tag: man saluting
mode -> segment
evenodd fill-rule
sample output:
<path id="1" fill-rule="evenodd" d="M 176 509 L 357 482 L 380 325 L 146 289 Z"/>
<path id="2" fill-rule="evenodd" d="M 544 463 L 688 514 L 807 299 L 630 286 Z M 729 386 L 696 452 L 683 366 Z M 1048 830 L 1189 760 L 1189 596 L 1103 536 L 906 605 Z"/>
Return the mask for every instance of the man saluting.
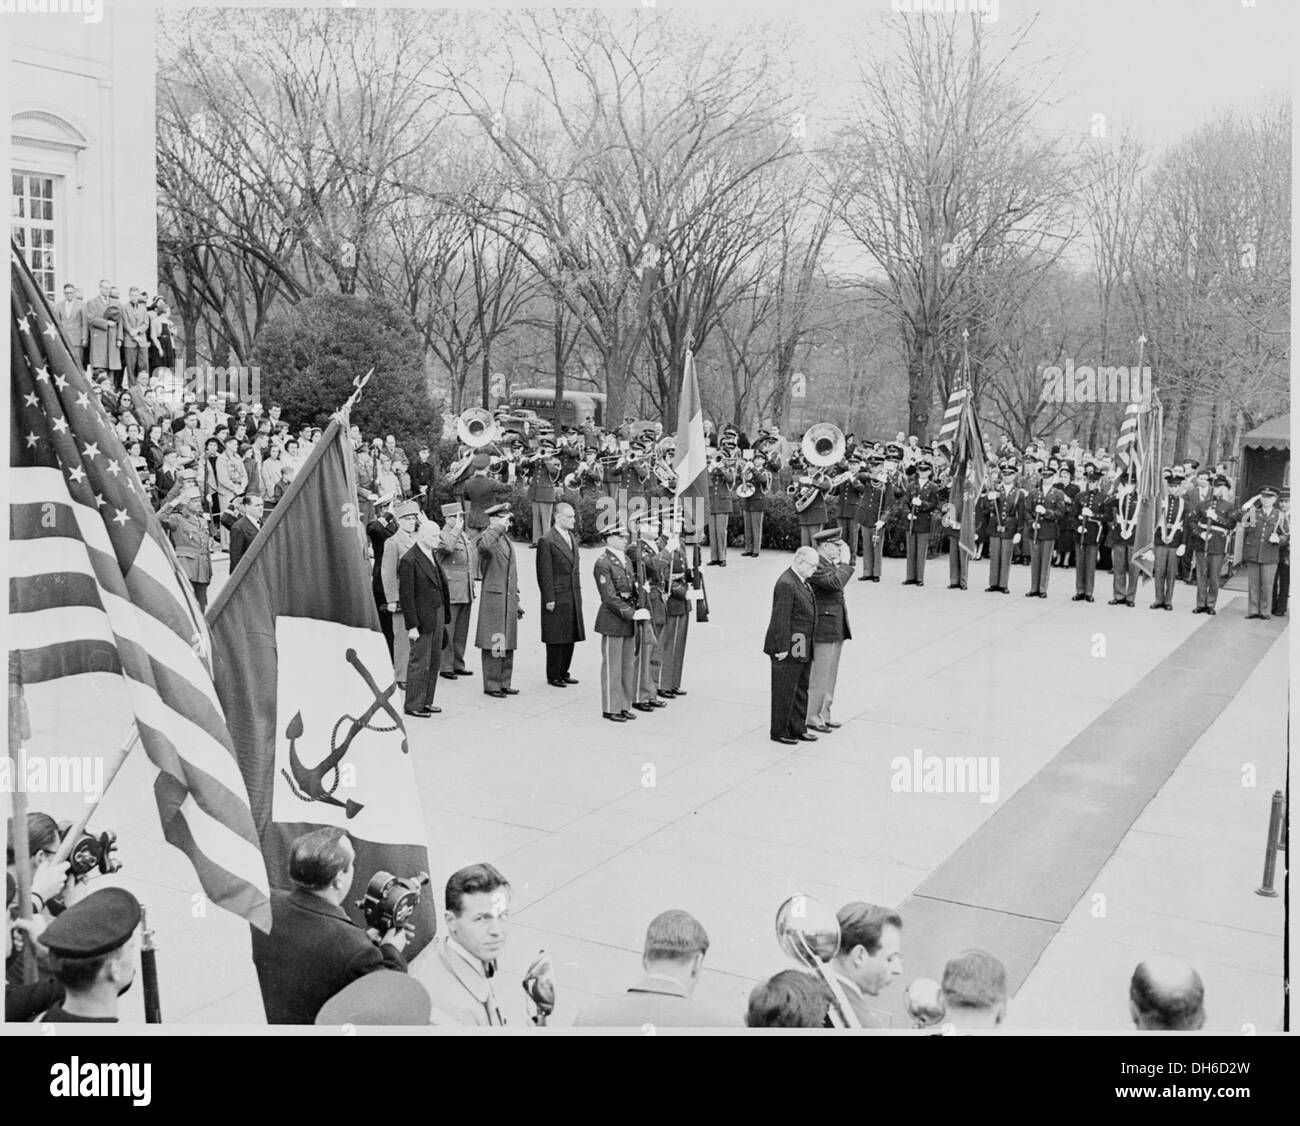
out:
<path id="1" fill-rule="evenodd" d="M 816 741 L 817 736 L 805 730 L 816 613 L 814 596 L 808 581 L 820 562 L 816 549 L 806 546 L 798 550 L 791 565 L 778 579 L 774 587 L 772 610 L 763 650 L 771 658 L 771 740 L 791 746 L 798 741 Z"/>

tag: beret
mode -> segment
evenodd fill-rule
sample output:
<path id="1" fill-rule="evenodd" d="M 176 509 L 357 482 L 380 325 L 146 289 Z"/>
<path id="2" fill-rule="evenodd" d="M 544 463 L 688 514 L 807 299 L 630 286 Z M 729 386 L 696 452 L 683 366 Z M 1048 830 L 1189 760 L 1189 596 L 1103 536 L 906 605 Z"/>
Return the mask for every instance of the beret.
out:
<path id="1" fill-rule="evenodd" d="M 432 1006 L 430 995 L 421 983 L 405 973 L 393 970 L 376 970 L 353 981 L 324 1003 L 315 1019 L 315 1025 L 341 1025 L 345 1024 L 411 1026 L 430 1024 Z"/>
<path id="2" fill-rule="evenodd" d="M 111 887 L 96 891 L 67 909 L 52 921 L 40 937 L 40 942 L 55 956 L 73 958 L 87 958 L 105 955 L 119 948 L 129 940 L 141 921 L 141 907 L 134 895 L 122 888 Z"/>

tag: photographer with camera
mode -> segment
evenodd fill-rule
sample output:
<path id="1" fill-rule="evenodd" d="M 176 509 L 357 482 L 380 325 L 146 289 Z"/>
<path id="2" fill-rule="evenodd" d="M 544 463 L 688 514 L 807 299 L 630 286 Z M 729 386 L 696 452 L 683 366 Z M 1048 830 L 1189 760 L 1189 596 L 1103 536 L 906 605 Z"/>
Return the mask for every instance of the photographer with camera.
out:
<path id="1" fill-rule="evenodd" d="M 82 859 L 80 851 L 76 849 L 64 864 L 52 864 L 68 826 L 61 827 L 46 813 L 32 812 L 27 814 L 27 827 L 31 868 L 32 914 L 54 918 L 88 894 L 86 884 L 90 874 L 98 866 L 73 863 Z M 7 839 L 7 870 L 16 877 L 13 845 L 14 835 L 10 824 Z"/>
<path id="2" fill-rule="evenodd" d="M 353 884 L 356 852 L 346 830 L 325 826 L 295 839 L 288 864 L 294 891 L 272 890 L 272 933 L 253 930 L 253 954 L 268 1024 L 312 1024 L 323 1004 L 351 982 L 374 971 L 386 969 L 407 972 L 403 952 L 410 932 L 404 924 L 382 934 L 361 929 L 341 908 Z"/>

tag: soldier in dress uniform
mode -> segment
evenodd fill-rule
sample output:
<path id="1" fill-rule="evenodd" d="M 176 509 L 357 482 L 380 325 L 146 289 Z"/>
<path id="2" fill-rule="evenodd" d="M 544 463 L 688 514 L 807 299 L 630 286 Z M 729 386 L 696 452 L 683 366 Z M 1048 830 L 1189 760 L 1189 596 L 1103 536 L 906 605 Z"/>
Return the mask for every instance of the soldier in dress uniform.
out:
<path id="1" fill-rule="evenodd" d="M 1105 537 L 1106 525 L 1105 512 L 1106 494 L 1101 484 L 1095 462 L 1087 461 L 1084 467 L 1084 481 L 1074 499 L 1073 512 L 1076 533 L 1075 544 L 1076 593 L 1072 600 L 1094 602 L 1095 577 L 1100 545 Z"/>
<path id="2" fill-rule="evenodd" d="M 593 628 L 602 636 L 602 714 L 608 721 L 623 722 L 637 718 L 631 709 L 636 698 L 637 669 L 636 660 L 636 633 L 640 622 L 649 622 L 650 610 L 638 608 L 635 576 L 625 554 L 628 544 L 628 531 L 619 523 L 603 530 L 604 550 L 595 562 L 594 573 L 601 600 Z"/>
<path id="3" fill-rule="evenodd" d="M 532 536 L 530 547 L 535 550 L 541 538 L 551 527 L 555 502 L 560 499 L 560 485 L 563 475 L 562 463 L 556 455 L 555 442 L 549 438 L 542 438 L 539 443 L 539 460 L 532 462 L 528 498 L 531 506 L 532 526 Z"/>
<path id="4" fill-rule="evenodd" d="M 709 537 L 710 555 L 709 566 L 726 566 L 726 559 L 729 521 L 734 507 L 733 491 L 737 478 L 735 469 L 726 464 L 726 459 L 735 452 L 734 445 L 728 444 L 722 447 L 712 461 L 707 470 L 709 494 Z"/>
<path id="5" fill-rule="evenodd" d="M 854 564 L 838 528 L 828 528 L 817 534 L 815 543 L 819 556 L 818 566 L 808 580 L 813 593 L 816 616 L 813 637 L 813 657 L 809 682 L 806 727 L 826 735 L 842 725 L 830 718 L 843 643 L 851 637 L 844 597 L 844 585 L 853 576 Z"/>
<path id="6" fill-rule="evenodd" d="M 745 549 L 741 555 L 756 558 L 760 555 L 766 503 L 780 468 L 780 460 L 774 450 L 775 445 L 766 431 L 761 431 L 752 448 L 752 458 L 742 468 L 742 477 L 746 483 L 752 486 L 753 492 L 740 499 L 744 527 Z"/>
<path id="7" fill-rule="evenodd" d="M 1114 489 L 1107 500 L 1105 508 L 1108 523 L 1107 544 L 1111 551 L 1113 587 L 1113 596 L 1108 604 L 1134 607 L 1138 578 L 1135 551 L 1139 498 L 1132 482 L 1132 470 L 1124 469 L 1116 480 Z"/>
<path id="8" fill-rule="evenodd" d="M 1200 470 L 1194 462 L 1188 462 L 1185 472 L 1188 483 L 1185 494 L 1188 517 L 1194 515 L 1198 508 L 1213 498 L 1213 474 L 1208 470 Z M 1179 570 L 1179 578 L 1190 584 L 1198 581 L 1194 573 L 1197 562 L 1196 540 L 1190 528 L 1185 539 L 1192 549 L 1181 559 Z"/>
<path id="9" fill-rule="evenodd" d="M 942 491 L 932 480 L 932 466 L 928 459 L 921 458 L 913 463 L 916 471 L 914 483 L 908 486 L 906 498 L 907 541 L 907 576 L 902 585 L 924 586 L 925 563 L 930 539 L 932 515 L 942 504 Z"/>
<path id="10" fill-rule="evenodd" d="M 466 530 L 472 544 L 478 537 L 489 525 L 487 510 L 499 502 L 503 489 L 502 484 L 490 476 L 491 459 L 488 454 L 480 452 L 474 456 L 471 463 L 472 475 L 460 486 L 459 491 L 468 509 L 466 520 Z M 475 575 L 477 576 L 477 562 L 475 562 Z"/>
<path id="11" fill-rule="evenodd" d="M 1289 537 L 1283 515 L 1277 506 L 1277 490 L 1271 486 L 1265 486 L 1258 495 L 1243 506 L 1244 540 L 1242 557 L 1247 569 L 1248 591 L 1248 611 L 1245 618 L 1267 620 L 1272 616 L 1274 583 L 1283 539 Z"/>
<path id="12" fill-rule="evenodd" d="M 999 463 L 998 473 L 1000 479 L 984 493 L 977 505 L 977 519 L 984 527 L 990 562 L 988 591 L 1009 594 L 1009 581 L 1014 546 L 1020 542 L 1023 519 L 1023 492 L 1017 484 L 1017 467 L 1015 462 L 1004 460 Z"/>
<path id="13" fill-rule="evenodd" d="M 1152 609 L 1173 610 L 1172 601 L 1179 560 L 1187 553 L 1184 541 L 1186 509 L 1185 498 L 1179 494 L 1173 470 L 1171 466 L 1163 471 L 1164 484 L 1156 513 L 1153 544 L 1154 548 L 1153 576 L 1156 600 L 1151 605 Z"/>
<path id="14" fill-rule="evenodd" d="M 663 544 L 661 558 L 667 570 L 666 580 L 667 598 L 665 606 L 665 625 L 660 639 L 661 655 L 658 684 L 658 696 L 670 699 L 687 694 L 681 685 L 691 606 L 688 595 L 693 579 L 692 569 L 688 555 L 681 542 L 682 530 L 676 514 L 669 510 L 662 517 Z"/>
<path id="15" fill-rule="evenodd" d="M 847 458 L 847 468 L 855 475 L 834 490 L 829 504 L 834 508 L 835 518 L 843 540 L 848 549 L 851 563 L 855 561 L 857 540 L 857 509 L 865 491 L 867 476 L 861 454 L 856 450 Z"/>
<path id="16" fill-rule="evenodd" d="M 1031 588 L 1026 597 L 1047 597 L 1054 543 L 1059 531 L 1059 522 L 1069 509 L 1066 495 L 1043 471 L 1043 461 L 1034 461 L 1032 474 L 1036 481 L 1028 490 L 1023 507 L 1022 540 L 1030 546 Z"/>
<path id="17" fill-rule="evenodd" d="M 650 620 L 637 628 L 637 679 L 634 709 L 648 712 L 667 705 L 659 698 L 658 685 L 662 661 L 661 638 L 666 626 L 667 566 L 661 555 L 658 542 L 658 519 L 656 513 L 646 513 L 634 520 L 633 531 L 638 539 L 627 547 L 627 557 L 641 590 L 638 604 L 650 610 Z"/>
<path id="18" fill-rule="evenodd" d="M 514 652 L 517 647 L 517 623 L 525 614 L 519 603 L 516 556 L 509 534 L 512 514 L 509 504 L 497 504 L 488 509 L 489 526 L 479 536 L 476 546 L 482 580 L 475 646 L 481 650 L 485 694 L 498 698 L 516 695 L 520 691 L 511 687 Z"/>
<path id="19" fill-rule="evenodd" d="M 1208 499 L 1196 504 L 1188 514 L 1187 538 L 1191 541 L 1196 558 L 1195 562 L 1197 593 L 1197 605 L 1193 612 L 1215 615 L 1221 575 L 1228 538 L 1240 517 L 1240 511 L 1231 504 L 1231 483 L 1226 476 L 1219 475 L 1213 479 L 1214 491 Z"/>
<path id="20" fill-rule="evenodd" d="M 854 514 L 856 533 L 860 540 L 862 571 L 858 581 L 880 582 L 882 568 L 884 525 L 897 498 L 894 488 L 890 482 L 883 458 L 873 453 L 868 459 L 869 472 Z"/>
<path id="21" fill-rule="evenodd" d="M 830 479 L 822 469 L 813 470 L 813 475 L 809 475 L 810 468 L 799 452 L 791 457 L 789 464 L 794 476 L 793 484 L 801 491 L 795 493 L 796 501 L 805 489 L 815 490 L 810 504 L 798 513 L 801 546 L 812 546 L 817 533 L 823 529 L 829 521 L 825 482 Z"/>
<path id="22" fill-rule="evenodd" d="M 208 517 L 203 513 L 201 493 L 197 485 L 189 484 L 159 512 L 159 520 L 167 530 L 180 565 L 189 580 L 199 606 L 206 611 L 208 589 L 212 575 L 211 553 L 215 546 Z M 169 511 L 170 506 L 182 506 L 179 511 Z"/>
<path id="23" fill-rule="evenodd" d="M 463 506 L 457 501 L 441 507 L 444 526 L 434 551 L 447 581 L 449 608 L 446 642 L 440 656 L 440 676 L 449 679 L 474 675 L 466 666 L 465 656 L 474 594 L 475 548 L 465 528 Z"/>

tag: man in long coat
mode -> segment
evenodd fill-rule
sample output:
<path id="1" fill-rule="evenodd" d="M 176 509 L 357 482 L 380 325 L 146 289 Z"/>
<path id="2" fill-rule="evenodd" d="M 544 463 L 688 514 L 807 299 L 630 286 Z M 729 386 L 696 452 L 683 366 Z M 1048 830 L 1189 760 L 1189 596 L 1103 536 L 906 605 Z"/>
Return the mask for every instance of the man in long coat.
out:
<path id="1" fill-rule="evenodd" d="M 564 687 L 579 683 L 569 675 L 575 643 L 585 640 L 582 604 L 579 547 L 574 529 L 575 513 L 572 505 L 562 501 L 554 507 L 553 525 L 539 540 L 537 558 L 537 575 L 541 598 L 541 636 L 547 650 L 547 681 L 551 686 Z"/>
<path id="2" fill-rule="evenodd" d="M 497 504 L 486 510 L 490 525 L 478 537 L 477 550 L 481 578 L 480 603 L 475 645 L 482 651 L 484 693 L 499 698 L 517 694 L 519 690 L 511 687 L 514 651 L 517 647 L 517 622 L 523 615 L 523 609 L 519 606 L 516 556 L 509 534 L 511 510 L 508 504 Z"/>

